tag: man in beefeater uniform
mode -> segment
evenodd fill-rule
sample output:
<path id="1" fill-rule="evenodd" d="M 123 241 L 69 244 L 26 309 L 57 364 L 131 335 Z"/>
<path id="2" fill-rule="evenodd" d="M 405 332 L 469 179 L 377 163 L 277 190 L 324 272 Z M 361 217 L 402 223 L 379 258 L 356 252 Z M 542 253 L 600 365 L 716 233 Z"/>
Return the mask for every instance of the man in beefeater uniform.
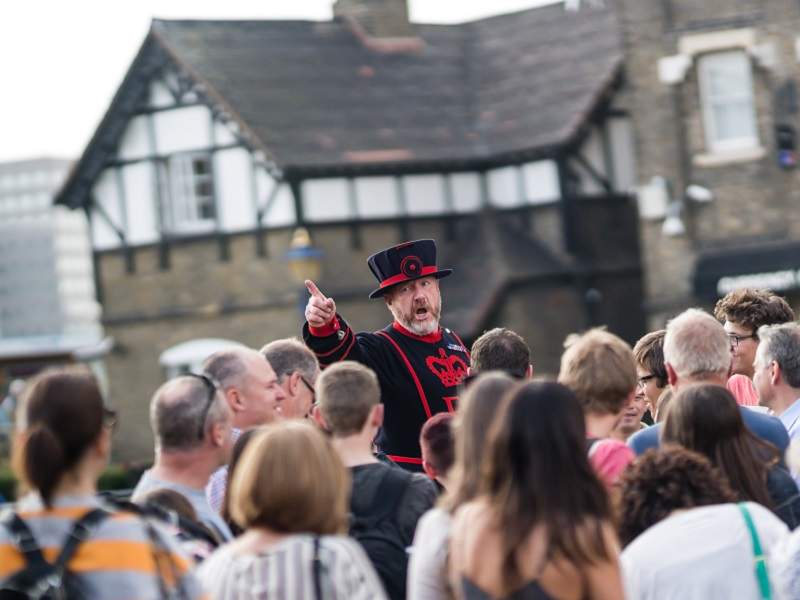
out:
<path id="1" fill-rule="evenodd" d="M 439 269 L 436 262 L 436 246 L 432 239 L 407 242 L 369 256 L 368 265 L 380 286 L 370 294 L 370 298 L 383 298 L 394 319 L 386 328 L 373 333 L 355 333 L 337 312 L 333 298 L 327 298 L 311 280 L 305 282 L 311 296 L 305 310 L 304 340 L 317 356 L 322 367 L 341 360 L 355 360 L 373 369 L 378 376 L 385 413 L 384 425 L 377 439 L 378 447 L 394 462 L 410 470 L 421 470 L 422 459 L 419 444 L 419 434 L 424 422 L 434 414 L 455 409 L 458 385 L 468 372 L 469 352 L 457 334 L 440 326 L 441 299 L 438 279 L 452 274 L 452 269 Z"/>

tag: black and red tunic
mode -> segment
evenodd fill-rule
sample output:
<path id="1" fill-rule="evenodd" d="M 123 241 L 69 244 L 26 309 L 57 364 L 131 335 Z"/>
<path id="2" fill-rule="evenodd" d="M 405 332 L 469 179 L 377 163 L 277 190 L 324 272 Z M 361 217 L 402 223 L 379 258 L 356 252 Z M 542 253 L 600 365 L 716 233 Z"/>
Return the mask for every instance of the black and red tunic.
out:
<path id="1" fill-rule="evenodd" d="M 379 448 L 397 463 L 416 470 L 422 462 L 418 436 L 425 421 L 436 413 L 455 410 L 458 385 L 466 375 L 469 362 L 469 352 L 457 334 L 445 328 L 426 336 L 418 336 L 396 322 L 375 333 L 355 333 L 338 314 L 331 325 L 311 331 L 307 323 L 303 327 L 303 339 L 317 356 L 322 367 L 343 360 L 354 360 L 368 366 L 376 373 L 380 383 L 385 415 L 383 427 L 377 441 Z"/>

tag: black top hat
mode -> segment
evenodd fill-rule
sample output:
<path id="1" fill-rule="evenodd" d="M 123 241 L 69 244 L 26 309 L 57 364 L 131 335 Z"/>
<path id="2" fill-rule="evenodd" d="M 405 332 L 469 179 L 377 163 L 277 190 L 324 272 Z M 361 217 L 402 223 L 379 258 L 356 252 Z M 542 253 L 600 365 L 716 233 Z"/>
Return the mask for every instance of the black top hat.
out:
<path id="1" fill-rule="evenodd" d="M 404 243 L 378 252 L 368 258 L 368 267 L 381 285 L 368 296 L 372 298 L 381 297 L 391 287 L 404 282 L 423 277 L 432 276 L 439 278 L 446 277 L 452 273 L 452 269 L 438 269 L 436 262 L 436 245 L 433 239 L 423 239 Z"/>

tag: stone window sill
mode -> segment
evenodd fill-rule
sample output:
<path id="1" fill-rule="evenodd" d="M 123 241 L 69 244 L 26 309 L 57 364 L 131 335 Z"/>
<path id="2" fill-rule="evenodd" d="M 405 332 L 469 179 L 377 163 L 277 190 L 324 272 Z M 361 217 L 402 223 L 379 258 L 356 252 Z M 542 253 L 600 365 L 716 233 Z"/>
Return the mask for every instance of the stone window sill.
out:
<path id="1" fill-rule="evenodd" d="M 766 155 L 766 151 L 762 146 L 731 151 L 698 154 L 693 157 L 693 164 L 698 167 L 713 167 L 731 164 L 754 161 L 762 159 Z"/>

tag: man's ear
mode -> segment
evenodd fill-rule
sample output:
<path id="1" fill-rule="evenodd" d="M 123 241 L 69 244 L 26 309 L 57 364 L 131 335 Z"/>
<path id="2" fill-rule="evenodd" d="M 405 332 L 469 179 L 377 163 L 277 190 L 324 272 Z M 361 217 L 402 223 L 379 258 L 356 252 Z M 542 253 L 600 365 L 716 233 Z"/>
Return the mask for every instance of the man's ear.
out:
<path id="1" fill-rule="evenodd" d="M 678 377 L 674 369 L 670 363 L 665 363 L 665 367 L 667 374 L 667 381 L 670 386 L 674 386 L 678 379 Z"/>
<path id="2" fill-rule="evenodd" d="M 372 409 L 370 416 L 370 421 L 373 426 L 377 427 L 381 427 L 383 423 L 384 419 L 384 406 L 381 402 Z"/>
<path id="3" fill-rule="evenodd" d="M 532 363 L 529 363 L 528 367 L 525 373 L 525 377 L 528 379 L 532 379 L 534 375 L 534 368 Z"/>
<path id="4" fill-rule="evenodd" d="M 292 397 L 296 396 L 298 392 L 298 388 L 301 384 L 301 375 L 299 371 L 295 371 L 287 376 L 288 382 L 286 388 L 286 392 L 292 396 Z"/>
<path id="5" fill-rule="evenodd" d="M 780 366 L 777 362 L 773 360 L 770 364 L 770 381 L 773 386 L 775 386 L 779 384 L 783 378 L 782 375 L 782 370 Z"/>
<path id="6" fill-rule="evenodd" d="M 325 419 L 319 406 L 320 405 L 314 404 L 311 409 L 311 417 L 314 422 L 318 427 L 324 431 L 331 431 Z"/>
<path id="7" fill-rule="evenodd" d="M 435 468 L 423 459 L 422 466 L 425 473 L 431 480 L 435 480 L 437 478 L 438 474 Z"/>
<path id="8" fill-rule="evenodd" d="M 232 412 L 242 412 L 246 407 L 243 397 L 235 387 L 229 387 L 224 392 L 224 396 Z"/>
<path id="9" fill-rule="evenodd" d="M 220 420 L 211 425 L 210 434 L 211 432 L 211 442 L 214 447 L 223 447 L 231 434 L 230 424 L 223 420 Z"/>

